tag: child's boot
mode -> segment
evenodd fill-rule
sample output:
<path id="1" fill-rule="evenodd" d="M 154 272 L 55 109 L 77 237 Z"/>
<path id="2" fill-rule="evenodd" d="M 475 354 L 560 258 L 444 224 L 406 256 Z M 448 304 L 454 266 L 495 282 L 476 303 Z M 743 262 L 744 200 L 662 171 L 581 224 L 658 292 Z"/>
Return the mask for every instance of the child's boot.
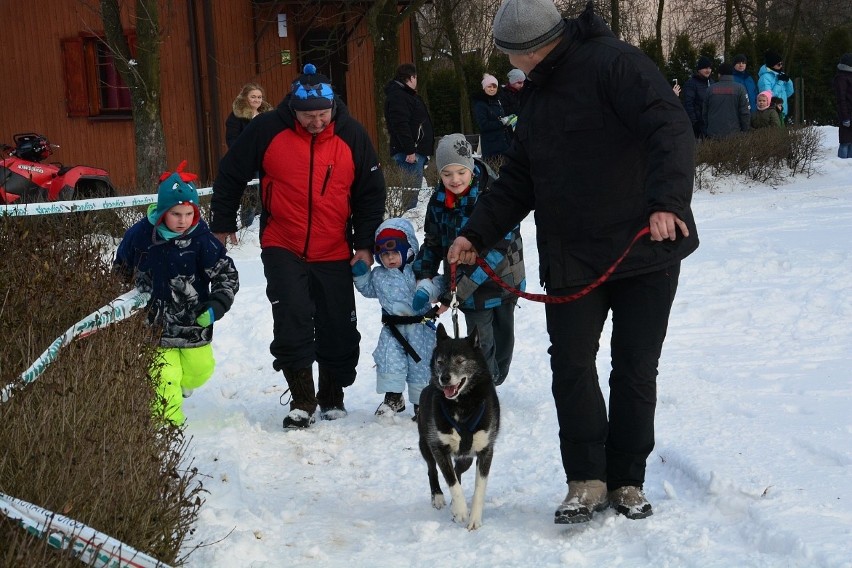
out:
<path id="1" fill-rule="evenodd" d="M 385 396 L 383 403 L 379 405 L 375 413 L 376 416 L 388 416 L 405 411 L 405 401 L 402 393 L 397 393 L 387 392 Z"/>

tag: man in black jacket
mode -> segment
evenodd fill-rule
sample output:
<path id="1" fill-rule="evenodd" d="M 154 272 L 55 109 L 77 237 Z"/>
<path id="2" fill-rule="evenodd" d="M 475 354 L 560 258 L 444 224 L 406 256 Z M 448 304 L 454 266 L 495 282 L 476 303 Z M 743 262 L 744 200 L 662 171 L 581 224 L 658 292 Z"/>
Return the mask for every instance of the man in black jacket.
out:
<path id="1" fill-rule="evenodd" d="M 551 0 L 504 0 L 494 20 L 493 33 L 497 48 L 508 54 L 510 62 L 527 74 L 529 91 L 518 119 L 515 140 L 505 156 L 500 177 L 482 198 L 448 253 L 448 260 L 470 264 L 534 209 L 541 282 L 553 298 L 569 296 L 592 286 L 592 290 L 575 301 L 545 304 L 552 372 L 552 390 L 557 412 L 561 453 L 570 490 L 554 515 L 557 523 L 583 523 L 608 505 L 631 519 L 647 517 L 653 511 L 643 492 L 646 460 L 653 448 L 657 366 L 678 281 L 681 260 L 698 247 L 697 233 L 690 207 L 694 172 L 693 155 L 695 143 L 689 119 L 667 82 L 651 60 L 634 47 L 617 39 L 589 4 L 577 19 L 563 20 Z M 596 360 L 601 334 L 610 310 L 612 319 L 609 413 L 598 383 Z M 603 283 L 592 285 L 611 268 L 616 267 Z M 617 260 L 635 243 L 621 263 Z"/>
<path id="2" fill-rule="evenodd" d="M 385 87 L 385 97 L 384 115 L 389 137 L 391 156 L 404 172 L 410 174 L 412 187 L 419 189 L 422 185 L 424 166 L 434 150 L 434 136 L 431 120 L 425 104 L 416 91 L 417 85 L 417 73 L 415 65 L 407 63 L 398 67 L 394 78 Z M 415 194 L 412 202 L 408 204 L 410 209 L 417 205 L 417 198 Z"/>

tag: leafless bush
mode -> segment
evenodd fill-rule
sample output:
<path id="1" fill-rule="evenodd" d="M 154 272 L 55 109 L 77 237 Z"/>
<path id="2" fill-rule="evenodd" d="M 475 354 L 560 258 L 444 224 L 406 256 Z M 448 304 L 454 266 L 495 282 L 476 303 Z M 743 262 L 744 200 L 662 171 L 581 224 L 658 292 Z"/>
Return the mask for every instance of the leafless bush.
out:
<path id="1" fill-rule="evenodd" d="M 409 209 L 412 202 L 419 197 L 421 186 L 419 180 L 401 168 L 392 160 L 388 160 L 384 162 L 383 171 L 387 189 L 386 206 L 386 218 L 400 217 Z"/>
<path id="2" fill-rule="evenodd" d="M 789 131 L 791 142 L 790 149 L 790 153 L 787 159 L 787 164 L 793 174 L 805 174 L 808 178 L 816 172 L 816 157 L 822 145 L 822 134 L 819 129 L 812 127 L 805 126 L 791 129 Z"/>
<path id="3" fill-rule="evenodd" d="M 696 189 L 712 189 L 713 179 L 736 175 L 763 184 L 777 184 L 794 175 L 801 173 L 809 175 L 814 171 L 816 155 L 820 145 L 820 134 L 817 129 L 806 127 L 802 128 L 764 128 L 718 140 L 706 139 L 697 145 L 696 156 Z"/>
<path id="4" fill-rule="evenodd" d="M 191 532 L 201 501 L 202 488 L 187 456 L 187 443 L 179 429 L 162 427 L 150 414 L 154 391 L 147 369 L 153 360 L 154 337 L 140 314 L 70 344 L 35 382 L 19 389 L 7 403 L 0 402 L 0 491 L 80 521 L 162 561 L 176 563 L 183 539 Z M 0 388 L 14 382 L 50 343 L 73 324 L 126 290 L 110 273 L 111 240 L 88 238 L 98 220 L 74 215 L 0 219 L 0 253 L 5 263 L 0 275 L 0 333 L 5 347 L 0 351 Z M 58 552 L 0 515 L 0 566 L 81 566 L 68 552 Z"/>

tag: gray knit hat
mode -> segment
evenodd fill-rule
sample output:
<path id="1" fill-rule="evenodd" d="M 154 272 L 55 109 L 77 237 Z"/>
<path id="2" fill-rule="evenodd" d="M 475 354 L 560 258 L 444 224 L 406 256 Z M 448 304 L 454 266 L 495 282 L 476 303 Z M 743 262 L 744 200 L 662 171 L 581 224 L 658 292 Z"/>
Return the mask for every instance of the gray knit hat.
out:
<path id="1" fill-rule="evenodd" d="M 492 33 L 496 47 L 501 51 L 508 54 L 523 54 L 530 53 L 558 38 L 565 27 L 565 23 L 552 0 L 504 0 L 499 8 L 494 20 Z"/>
<path id="2" fill-rule="evenodd" d="M 449 165 L 459 165 L 473 171 L 474 167 L 473 152 L 472 147 L 463 134 L 457 133 L 444 136 L 439 142 L 435 154 L 436 165 L 439 172 Z"/>
<path id="3" fill-rule="evenodd" d="M 522 70 L 514 68 L 508 72 L 507 76 L 509 83 L 513 83 L 526 80 L 526 76 Z"/>

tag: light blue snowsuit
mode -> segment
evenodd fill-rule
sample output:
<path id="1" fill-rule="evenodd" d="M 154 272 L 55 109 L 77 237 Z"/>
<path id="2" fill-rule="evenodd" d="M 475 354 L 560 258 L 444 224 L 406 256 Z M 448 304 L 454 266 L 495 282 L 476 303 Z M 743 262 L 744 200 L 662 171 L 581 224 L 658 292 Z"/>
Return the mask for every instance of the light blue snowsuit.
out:
<path id="1" fill-rule="evenodd" d="M 430 381 L 430 361 L 436 340 L 435 331 L 424 323 L 396 325 L 399 331 L 421 358 L 418 363 L 408 355 L 387 325 L 383 325 L 373 357 L 377 368 L 376 393 L 402 393 L 407 382 L 409 400 L 415 404 L 419 404 L 420 393 Z M 405 232 L 410 247 L 407 259 L 402 268 L 387 269 L 381 263 L 365 274 L 353 277 L 356 289 L 366 298 L 378 298 L 383 314 L 402 316 L 424 315 L 431 307 L 429 303 L 417 313 L 412 309 L 412 302 L 417 286 L 411 263 L 419 248 L 419 244 L 413 227 L 407 219 L 393 218 L 385 221 L 377 228 L 376 235 L 386 228 L 393 228 Z M 445 281 L 441 275 L 433 279 L 430 285 L 428 280 L 420 283 L 420 287 L 429 293 L 431 302 L 435 302 L 444 291 Z"/>

